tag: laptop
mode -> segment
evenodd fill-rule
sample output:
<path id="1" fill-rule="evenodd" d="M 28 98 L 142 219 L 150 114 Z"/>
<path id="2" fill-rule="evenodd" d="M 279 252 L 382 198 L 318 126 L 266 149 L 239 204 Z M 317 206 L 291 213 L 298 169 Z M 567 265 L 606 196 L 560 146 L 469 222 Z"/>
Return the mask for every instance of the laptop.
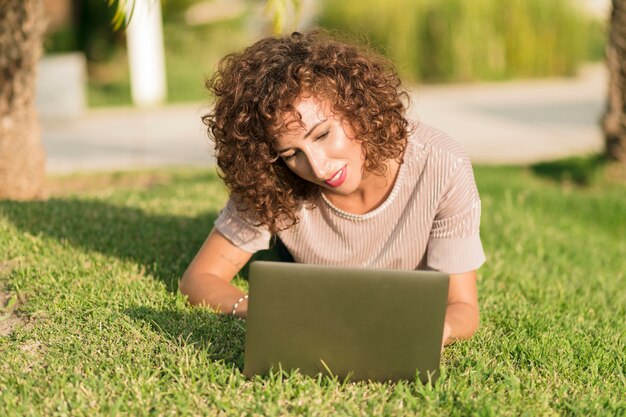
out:
<path id="1" fill-rule="evenodd" d="M 316 376 L 321 373 L 346 381 L 384 381 L 415 380 L 417 376 L 423 382 L 434 382 L 438 377 L 441 346 L 448 290 L 449 275 L 438 272 L 350 268 L 278 262 L 255 261 L 250 264 L 248 305 L 243 373 L 247 376 L 266 375 L 271 372 L 296 370 L 305 375 Z"/>

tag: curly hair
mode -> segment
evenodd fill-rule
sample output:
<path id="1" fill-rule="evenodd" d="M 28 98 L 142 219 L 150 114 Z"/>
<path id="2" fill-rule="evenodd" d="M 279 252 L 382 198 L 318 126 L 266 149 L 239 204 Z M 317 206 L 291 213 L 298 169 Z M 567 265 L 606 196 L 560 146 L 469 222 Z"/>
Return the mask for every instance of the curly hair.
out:
<path id="1" fill-rule="evenodd" d="M 406 118 L 404 101 L 408 101 L 408 95 L 402 88 L 397 72 L 387 60 L 365 48 L 341 42 L 318 29 L 304 34 L 295 32 L 288 36 L 263 38 L 240 53 L 229 54 L 220 61 L 218 69 L 206 83 L 206 87 L 215 97 L 213 110 L 202 118 L 215 145 L 215 154 L 221 177 L 235 199 L 237 210 L 246 212 L 248 220 L 258 226 L 264 226 L 273 234 L 292 226 L 299 221 L 295 213 L 298 205 L 304 203 L 307 208 L 315 207 L 314 200 L 322 191 L 318 185 L 303 180 L 293 173 L 278 156 L 273 147 L 276 137 L 286 130 L 284 114 L 290 114 L 301 121 L 301 117 L 294 108 L 294 102 L 303 94 L 327 100 L 333 112 L 348 123 L 356 140 L 360 142 L 364 153 L 364 171 L 383 176 L 386 170 L 386 160 L 395 159 L 401 163 L 409 132 Z"/>

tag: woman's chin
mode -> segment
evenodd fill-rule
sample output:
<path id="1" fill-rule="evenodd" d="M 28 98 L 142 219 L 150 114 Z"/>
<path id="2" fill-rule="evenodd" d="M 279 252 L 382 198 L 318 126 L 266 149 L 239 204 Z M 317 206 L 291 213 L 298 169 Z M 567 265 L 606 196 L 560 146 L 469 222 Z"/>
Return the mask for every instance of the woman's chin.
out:
<path id="1" fill-rule="evenodd" d="M 347 184 L 345 183 L 341 185 L 336 187 L 335 187 L 325 184 L 322 186 L 324 191 L 326 195 L 331 195 L 344 196 L 342 197 L 348 196 L 354 192 L 355 190 Z"/>

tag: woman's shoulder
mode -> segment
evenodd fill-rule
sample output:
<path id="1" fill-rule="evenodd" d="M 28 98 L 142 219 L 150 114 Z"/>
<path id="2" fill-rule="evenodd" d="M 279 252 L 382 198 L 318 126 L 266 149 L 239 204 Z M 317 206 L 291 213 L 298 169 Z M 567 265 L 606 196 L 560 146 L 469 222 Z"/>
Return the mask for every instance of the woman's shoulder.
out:
<path id="1" fill-rule="evenodd" d="M 408 119 L 410 128 L 407 157 L 424 162 L 428 160 L 432 162 L 436 161 L 452 163 L 470 159 L 462 146 L 441 129 L 427 124 L 422 121 Z"/>

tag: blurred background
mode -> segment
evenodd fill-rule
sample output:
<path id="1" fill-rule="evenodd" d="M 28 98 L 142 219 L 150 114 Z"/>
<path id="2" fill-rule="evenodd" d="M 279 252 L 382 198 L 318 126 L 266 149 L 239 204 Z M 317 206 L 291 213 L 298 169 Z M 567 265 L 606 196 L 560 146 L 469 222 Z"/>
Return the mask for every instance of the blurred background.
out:
<path id="1" fill-rule="evenodd" d="M 393 59 L 406 82 L 417 83 L 451 83 L 502 80 L 520 78 L 575 75 L 584 63 L 603 60 L 609 0 L 475 0 L 470 2 L 462 0 L 312 0 L 301 2 L 300 17 L 287 22 L 285 30 L 300 29 L 314 25 L 337 30 L 369 43 L 372 47 Z M 162 12 L 168 103 L 206 100 L 202 78 L 211 74 L 218 59 L 227 53 L 238 50 L 269 31 L 269 17 L 263 12 L 264 2 L 257 0 L 162 0 Z M 131 104 L 128 58 L 124 30 L 114 31 L 111 24 L 114 10 L 102 0 L 45 0 L 49 24 L 44 46 L 46 54 L 81 53 L 86 61 L 86 103 L 90 107 Z"/>
<path id="2" fill-rule="evenodd" d="M 212 164 L 212 148 L 200 119 L 211 101 L 203 82 L 213 73 L 220 58 L 274 32 L 279 25 L 284 33 L 320 25 L 353 42 L 364 43 L 392 59 L 411 94 L 410 116 L 443 129 L 463 145 L 475 163 L 525 164 L 578 155 L 602 153 L 604 139 L 599 123 L 606 104 L 608 77 L 604 59 L 611 0 L 368 0 L 138 0 L 128 28 L 113 29 L 116 9 L 104 0 L 45 0 L 48 26 L 38 73 L 37 104 L 42 120 L 42 138 L 48 154 L 48 172 L 64 173 L 76 171 L 138 168 L 146 166 Z M 147 102 L 136 99 L 139 83 L 156 84 L 157 94 Z M 152 50 L 161 51 L 150 59 L 131 57 Z M 142 36 L 149 46 L 131 47 L 136 36 Z M 144 21 L 145 15 L 153 16 L 150 25 Z"/>

